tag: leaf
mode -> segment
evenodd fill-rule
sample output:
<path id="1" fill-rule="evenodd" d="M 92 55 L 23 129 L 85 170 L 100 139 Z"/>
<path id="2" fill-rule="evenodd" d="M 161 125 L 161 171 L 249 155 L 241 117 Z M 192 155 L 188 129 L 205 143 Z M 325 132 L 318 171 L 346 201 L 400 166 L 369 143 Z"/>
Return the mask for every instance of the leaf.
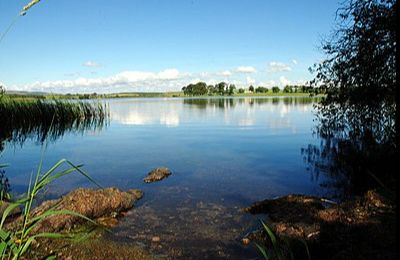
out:
<path id="1" fill-rule="evenodd" d="M 26 201 L 27 200 L 26 198 L 17 201 L 13 203 L 10 203 L 4 211 L 2 217 L 0 224 L 0 228 L 1 230 L 6 219 L 13 210 L 18 207 Z"/>
<path id="2" fill-rule="evenodd" d="M 43 237 L 44 238 L 62 238 L 68 236 L 63 234 L 57 233 L 39 233 L 39 234 L 32 236 L 28 238 L 24 245 L 19 252 L 19 255 L 23 255 L 29 248 L 32 242 L 37 238 Z"/>
<path id="3" fill-rule="evenodd" d="M 32 225 L 25 231 L 24 236 L 27 236 L 33 229 L 35 227 L 41 222 L 45 220 L 48 217 L 59 215 L 70 215 L 78 217 L 83 219 L 95 225 L 98 225 L 98 223 L 91 219 L 81 214 L 77 213 L 73 211 L 67 210 L 49 210 L 47 211 L 46 211 L 40 215 L 31 219 L 30 221 L 30 225 Z"/>
<path id="4" fill-rule="evenodd" d="M 32 1 L 28 3 L 28 4 L 23 7 L 23 11 L 25 11 L 25 12 L 29 10 L 29 9 L 41 1 L 39 0 L 32 0 Z"/>
<path id="5" fill-rule="evenodd" d="M 276 236 L 275 235 L 271 229 L 262 221 L 261 222 L 264 228 L 268 234 L 269 238 L 270 238 L 273 245 L 275 246 L 277 242 Z"/>
<path id="6" fill-rule="evenodd" d="M 7 245 L 5 242 L 1 242 L 0 245 L 0 256 L 3 256 L 6 250 L 7 246 Z"/>
<path id="7" fill-rule="evenodd" d="M 257 248 L 258 248 L 262 255 L 263 255 L 264 259 L 268 260 L 269 258 L 267 253 L 265 249 L 257 243 L 256 244 Z"/>

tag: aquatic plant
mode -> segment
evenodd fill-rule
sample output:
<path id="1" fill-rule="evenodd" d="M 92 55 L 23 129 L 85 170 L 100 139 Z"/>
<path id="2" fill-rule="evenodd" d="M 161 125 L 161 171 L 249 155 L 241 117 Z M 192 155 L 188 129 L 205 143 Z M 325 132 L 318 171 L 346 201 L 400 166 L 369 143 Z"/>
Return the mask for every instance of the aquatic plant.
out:
<path id="1" fill-rule="evenodd" d="M 59 215 L 72 215 L 77 216 L 90 222 L 97 225 L 94 221 L 82 215 L 72 211 L 66 210 L 57 210 L 51 208 L 36 215 L 32 215 L 33 203 L 39 192 L 43 190 L 47 185 L 63 176 L 73 173 L 78 173 L 82 175 L 90 181 L 100 187 L 90 176 L 81 169 L 82 165 L 75 165 L 66 159 L 62 159 L 47 171 L 42 172 L 42 160 L 40 163 L 33 182 L 32 177 L 26 194 L 14 201 L 9 203 L 2 214 L 0 224 L 0 253 L 1 259 L 18 259 L 29 251 L 32 244 L 37 238 L 72 238 L 72 235 L 60 233 L 41 232 L 35 229 L 39 223 L 52 216 Z M 21 206 L 23 209 L 21 218 L 14 220 L 14 227 L 6 227 L 6 222 L 11 216 L 13 211 Z M 64 171 L 59 169 L 64 165 L 69 166 Z"/>
<path id="2" fill-rule="evenodd" d="M 256 246 L 262 255 L 266 260 L 273 259 L 281 260 L 290 259 L 296 259 L 288 241 L 284 239 L 279 238 L 267 224 L 261 221 L 262 226 L 265 233 L 265 237 L 267 240 L 267 245 L 261 245 L 256 242 Z M 303 240 L 300 241 L 305 247 L 308 259 L 311 260 L 310 254 L 307 243 Z"/>
<path id="3" fill-rule="evenodd" d="M 266 236 L 265 236 L 270 244 L 270 246 L 263 246 L 257 243 L 255 244 L 262 255 L 266 260 L 273 259 L 279 259 L 277 260 L 287 259 L 283 256 L 287 255 L 291 255 L 290 259 L 293 259 L 293 255 L 290 250 L 290 248 L 285 245 L 283 245 L 282 241 L 280 241 L 270 227 L 262 221 L 261 222 L 264 230 L 266 234 Z"/>
<path id="4" fill-rule="evenodd" d="M 17 100 L 4 96 L 0 101 L 0 120 L 1 124 L 0 139 L 0 152 L 2 149 L 2 143 L 6 141 L 22 142 L 29 137 L 36 136 L 38 142 L 42 142 L 49 138 L 54 139 L 62 136 L 66 131 L 82 132 L 88 129 L 95 130 L 102 127 L 107 123 L 108 113 L 108 107 L 104 103 L 49 100 Z"/>
<path id="5" fill-rule="evenodd" d="M 0 164 L 0 204 L 2 200 L 3 201 L 7 201 L 11 199 L 10 190 L 11 190 L 10 187 L 9 181 L 5 174 L 5 171 L 1 168 L 5 168 L 6 166 L 7 165 Z"/>

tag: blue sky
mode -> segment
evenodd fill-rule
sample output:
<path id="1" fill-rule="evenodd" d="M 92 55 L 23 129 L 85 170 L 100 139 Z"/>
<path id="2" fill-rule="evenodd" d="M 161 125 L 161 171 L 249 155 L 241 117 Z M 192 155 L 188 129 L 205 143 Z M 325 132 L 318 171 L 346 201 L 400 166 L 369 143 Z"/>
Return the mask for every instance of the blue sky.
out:
<path id="1" fill-rule="evenodd" d="M 43 0 L 28 11 L 27 15 L 19 18 L 0 44 L 0 81 L 7 89 L 69 93 L 81 92 L 166 91 L 179 90 L 183 85 L 200 80 L 210 83 L 215 83 L 223 80 L 244 87 L 251 84 L 268 86 L 300 83 L 312 78 L 307 68 L 322 59 L 323 55 L 318 47 L 323 37 L 329 34 L 334 25 L 338 1 L 330 0 L 286 1 L 252 0 L 123 0 L 116 1 L 87 0 Z M 4 32 L 10 23 L 29 0 L 0 0 L 0 33 Z"/>

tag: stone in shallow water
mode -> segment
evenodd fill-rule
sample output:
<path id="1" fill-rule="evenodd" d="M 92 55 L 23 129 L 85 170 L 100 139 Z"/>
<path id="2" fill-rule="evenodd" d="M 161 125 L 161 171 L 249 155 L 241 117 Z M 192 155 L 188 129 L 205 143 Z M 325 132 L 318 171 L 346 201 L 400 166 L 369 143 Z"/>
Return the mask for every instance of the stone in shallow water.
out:
<path id="1" fill-rule="evenodd" d="M 132 208 L 135 202 L 141 198 L 144 194 L 139 190 L 130 190 L 126 192 L 120 190 L 116 188 L 94 189 L 80 188 L 73 191 L 59 199 L 55 200 L 46 201 L 32 211 L 32 217 L 39 216 L 49 210 L 69 210 L 94 220 L 100 219 L 100 224 L 106 224 L 106 226 L 111 226 L 115 225 L 116 220 L 111 220 L 112 218 L 116 218 L 119 214 Z M 61 214 L 48 217 L 36 225 L 34 232 L 51 232 L 68 231 L 80 224 L 82 224 L 86 221 L 78 216 L 67 214 Z M 13 223 L 18 224 L 22 220 L 22 216 Z"/>
<path id="2" fill-rule="evenodd" d="M 155 236 L 153 237 L 152 238 L 152 242 L 160 242 L 160 240 L 161 240 L 159 236 Z"/>
<path id="3" fill-rule="evenodd" d="M 162 180 L 172 174 L 170 170 L 168 168 L 164 167 L 159 167 L 161 168 L 156 168 L 154 169 L 150 172 L 148 174 L 144 179 L 145 184 L 146 183 L 149 183 Z"/>

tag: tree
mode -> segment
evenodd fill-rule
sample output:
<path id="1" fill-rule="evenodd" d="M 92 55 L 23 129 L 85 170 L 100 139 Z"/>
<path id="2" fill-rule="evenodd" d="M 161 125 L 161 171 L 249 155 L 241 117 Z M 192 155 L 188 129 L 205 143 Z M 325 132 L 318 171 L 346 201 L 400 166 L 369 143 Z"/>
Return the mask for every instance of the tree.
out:
<path id="1" fill-rule="evenodd" d="M 216 93 L 216 91 L 214 85 L 208 85 L 207 88 L 209 96 L 210 95 L 214 95 L 212 94 Z"/>
<path id="2" fill-rule="evenodd" d="M 279 87 L 275 86 L 273 87 L 272 88 L 272 92 L 275 93 L 279 93 L 280 89 Z"/>
<path id="3" fill-rule="evenodd" d="M 293 91 L 293 90 L 292 86 L 286 85 L 283 90 L 284 93 L 292 93 Z"/>
<path id="4" fill-rule="evenodd" d="M 242 94 L 246 91 L 242 88 L 239 88 L 238 92 Z"/>
<path id="5" fill-rule="evenodd" d="M 252 92 L 254 92 L 254 86 L 250 85 L 249 87 L 249 91 Z"/>
<path id="6" fill-rule="evenodd" d="M 256 88 L 255 91 L 257 93 L 267 93 L 268 92 L 268 88 L 263 87 L 261 86 L 260 86 Z"/>
<path id="7" fill-rule="evenodd" d="M 226 87 L 227 87 L 227 83 L 223 82 L 221 82 L 216 85 L 216 86 L 218 90 L 218 93 L 221 95 L 223 95 Z"/>
<path id="8" fill-rule="evenodd" d="M 322 63 L 314 65 L 311 71 L 316 72 L 315 79 L 311 82 L 317 87 L 323 85 L 327 95 L 318 109 L 326 115 L 323 120 L 335 122 L 339 114 L 336 107 L 341 108 L 340 118 L 348 118 L 347 122 L 343 122 L 338 128 L 346 128 L 345 124 L 352 122 L 355 128 L 352 134 L 362 134 L 368 132 L 381 142 L 394 141 L 395 133 L 395 113 L 396 107 L 395 103 L 396 85 L 396 13 L 397 5 L 395 0 L 349 0 L 339 13 L 338 28 L 331 37 L 322 44 L 322 48 L 326 55 L 326 59 Z M 355 119 L 360 117 L 360 111 L 365 120 L 362 124 Z M 359 110 L 354 112 L 355 107 Z"/>
<path id="9" fill-rule="evenodd" d="M 234 84 L 230 84 L 229 87 L 229 93 L 227 94 L 231 95 L 235 94 L 234 93 L 235 88 L 236 90 L 236 86 Z"/>
<path id="10" fill-rule="evenodd" d="M 329 39 L 322 43 L 322 49 L 327 57 L 323 61 L 310 69 L 317 74 L 311 83 L 318 91 L 322 90 L 326 92 L 326 96 L 317 107 L 318 123 L 317 132 L 322 140 L 320 148 L 311 147 L 307 153 L 307 158 L 314 158 L 314 166 L 318 172 L 329 170 L 328 174 L 338 181 L 332 183 L 334 187 L 350 186 L 353 192 L 361 193 L 369 189 L 377 187 L 378 183 L 386 189 L 395 191 L 397 161 L 396 136 L 397 131 L 395 98 L 396 94 L 396 24 L 397 0 L 348 0 L 338 13 L 338 21 L 337 28 Z"/>
<path id="11" fill-rule="evenodd" d="M 182 88 L 182 92 L 183 91 L 185 95 L 193 95 L 197 96 L 201 95 L 205 95 L 208 93 L 208 89 L 206 83 L 202 82 L 199 82 L 195 84 L 190 84 L 187 86 Z"/>

